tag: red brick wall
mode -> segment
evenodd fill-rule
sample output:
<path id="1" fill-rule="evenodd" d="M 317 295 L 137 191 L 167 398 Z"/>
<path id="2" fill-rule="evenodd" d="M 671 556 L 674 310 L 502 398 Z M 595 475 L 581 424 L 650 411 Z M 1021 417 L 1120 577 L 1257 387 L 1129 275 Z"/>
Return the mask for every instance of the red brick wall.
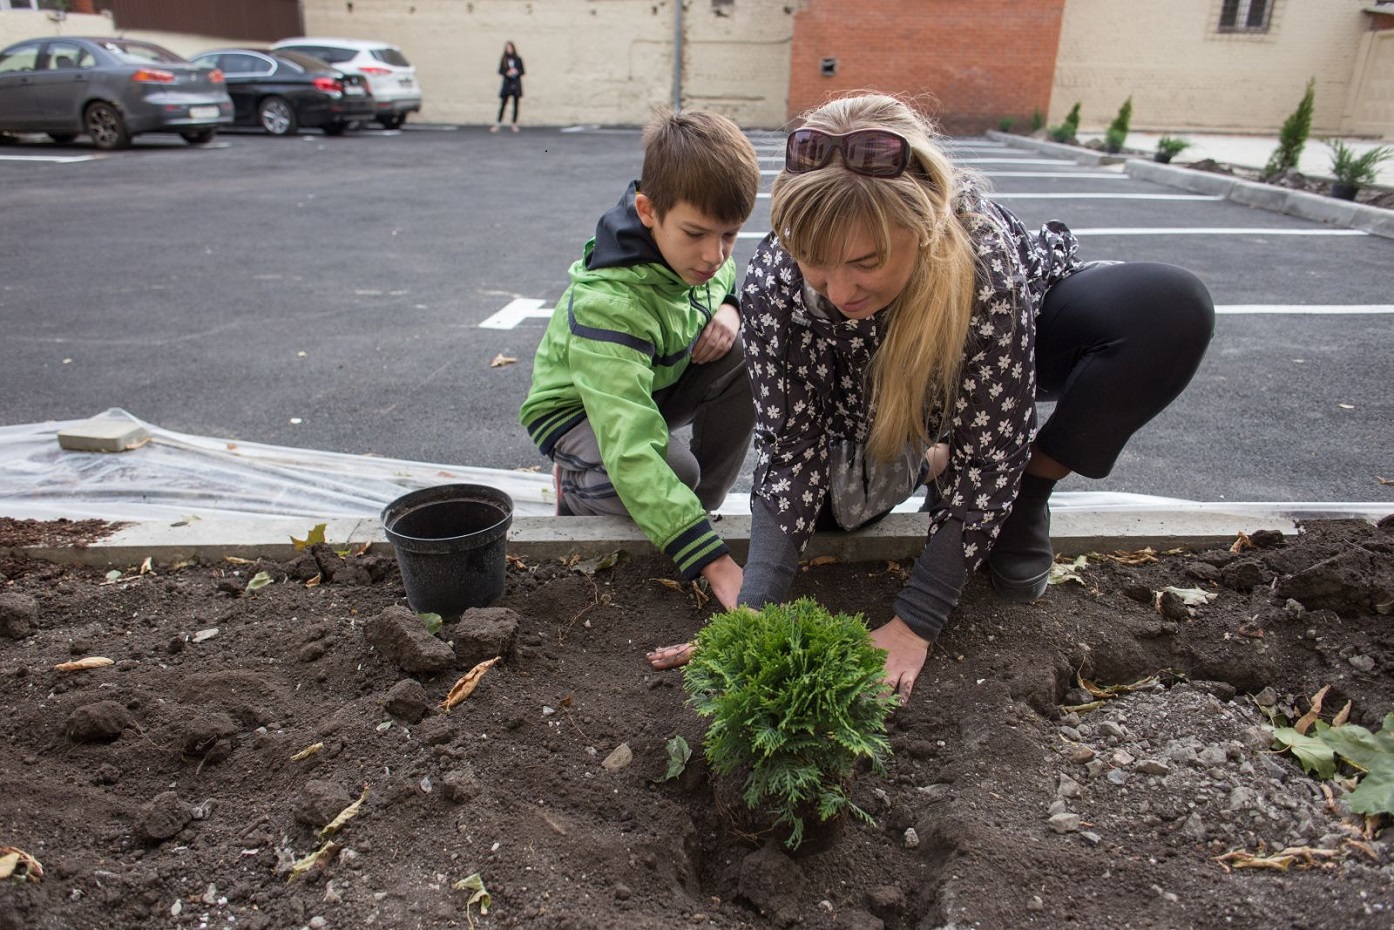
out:
<path id="1" fill-rule="evenodd" d="M 790 118 L 842 92 L 870 89 L 915 97 L 933 96 L 925 101 L 948 132 L 977 132 L 997 127 L 1003 117 L 1014 117 L 1016 130 L 1028 129 L 1033 111 L 1046 112 L 1050 99 L 1064 0 L 807 0 L 806 8 L 795 14 L 788 109 Z M 819 63 L 825 58 L 837 58 L 836 76 L 822 77 Z"/>

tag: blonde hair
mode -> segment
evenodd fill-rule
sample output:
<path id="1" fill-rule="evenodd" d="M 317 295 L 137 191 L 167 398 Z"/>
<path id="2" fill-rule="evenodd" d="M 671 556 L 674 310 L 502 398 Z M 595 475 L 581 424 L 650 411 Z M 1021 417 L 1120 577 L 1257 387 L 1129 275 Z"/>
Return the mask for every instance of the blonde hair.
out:
<path id="1" fill-rule="evenodd" d="M 938 409 L 945 421 L 952 413 L 971 315 L 977 267 L 974 247 L 963 220 L 955 212 L 965 176 L 940 149 L 932 121 L 897 98 L 870 94 L 833 100 L 804 115 L 802 126 L 836 134 L 871 128 L 888 129 L 909 140 L 912 165 L 896 179 L 871 178 L 848 171 L 837 157 L 823 169 L 802 173 L 780 172 L 772 189 L 772 224 L 784 247 L 797 261 L 820 265 L 844 261 L 847 230 L 860 225 L 875 240 L 877 256 L 885 262 L 895 230 L 910 229 L 918 233 L 919 256 L 906 288 L 886 311 L 886 334 L 870 369 L 870 398 L 875 411 L 868 442 L 869 453 L 884 462 L 897 456 L 908 445 L 929 446 L 945 423 L 938 423 L 931 438 L 928 419 Z"/>

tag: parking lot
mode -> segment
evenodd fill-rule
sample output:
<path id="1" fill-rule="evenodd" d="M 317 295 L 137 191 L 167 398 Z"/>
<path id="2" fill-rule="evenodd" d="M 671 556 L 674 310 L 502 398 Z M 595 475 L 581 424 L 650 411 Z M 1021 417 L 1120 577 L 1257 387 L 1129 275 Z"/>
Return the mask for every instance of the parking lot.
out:
<path id="1" fill-rule="evenodd" d="M 98 153 L 84 143 L 0 147 L 0 323 L 0 425 L 81 418 L 116 406 L 168 429 L 221 438 L 481 467 L 512 468 L 542 464 L 516 419 L 545 319 L 596 220 L 640 169 L 639 134 L 634 130 L 532 128 L 494 135 L 482 128 L 408 125 L 404 130 L 275 138 L 227 130 L 206 148 L 150 135 L 122 153 Z M 1221 311 L 1209 356 L 1189 389 L 1173 407 L 1136 437 L 1109 480 L 1068 479 L 1062 489 L 1124 491 L 1210 501 L 1393 501 L 1394 445 L 1389 274 L 1394 242 L 1184 192 L 977 139 L 960 139 L 955 154 L 986 175 L 1001 201 L 1032 226 L 1057 217 L 1076 229 L 1085 259 L 1160 260 L 1186 266 L 1207 282 Z M 768 226 L 768 199 L 761 199 L 736 250 L 741 267 Z M 781 136 L 754 133 L 770 183 L 780 162 Z"/>

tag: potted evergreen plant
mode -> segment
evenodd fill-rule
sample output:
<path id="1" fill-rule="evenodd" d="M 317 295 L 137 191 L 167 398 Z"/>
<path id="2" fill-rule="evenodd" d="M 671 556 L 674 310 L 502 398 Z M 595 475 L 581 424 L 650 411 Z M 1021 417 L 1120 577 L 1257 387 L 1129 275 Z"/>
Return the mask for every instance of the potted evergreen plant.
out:
<path id="1" fill-rule="evenodd" d="M 1073 106 L 1061 124 L 1048 130 L 1048 135 L 1051 140 L 1058 143 L 1075 144 L 1080 121 L 1080 111 L 1081 103 L 1077 101 Z"/>
<path id="2" fill-rule="evenodd" d="M 704 753 L 716 777 L 715 796 L 738 832 L 752 839 L 781 836 L 787 849 L 794 852 L 819 828 L 836 827 L 848 813 L 870 823 L 872 818 L 851 801 L 850 790 L 856 765 L 868 762 L 873 771 L 883 771 L 890 747 L 884 723 L 897 702 L 884 683 L 884 651 L 874 645 L 860 615 L 833 614 L 808 597 L 787 604 L 770 606 L 759 612 L 743 607 L 718 615 L 696 636 L 694 656 L 684 672 L 684 687 L 698 715 L 711 718 L 704 742 Z M 720 803 L 725 795 L 736 803 Z"/>
<path id="3" fill-rule="evenodd" d="M 1177 137 L 1163 136 L 1158 140 L 1154 157 L 1155 162 L 1168 163 L 1178 154 L 1191 145 L 1188 141 Z"/>
<path id="4" fill-rule="evenodd" d="M 1394 148 L 1383 144 L 1359 155 L 1341 139 L 1324 140 L 1332 152 L 1332 172 L 1335 179 L 1331 189 L 1331 195 L 1339 199 L 1354 200 L 1361 186 L 1375 182 L 1379 166 L 1394 156 Z"/>
<path id="5" fill-rule="evenodd" d="M 1104 148 L 1110 154 L 1117 154 L 1121 152 L 1130 129 L 1130 123 L 1133 107 L 1130 95 L 1120 108 L 1114 119 L 1106 130 Z"/>

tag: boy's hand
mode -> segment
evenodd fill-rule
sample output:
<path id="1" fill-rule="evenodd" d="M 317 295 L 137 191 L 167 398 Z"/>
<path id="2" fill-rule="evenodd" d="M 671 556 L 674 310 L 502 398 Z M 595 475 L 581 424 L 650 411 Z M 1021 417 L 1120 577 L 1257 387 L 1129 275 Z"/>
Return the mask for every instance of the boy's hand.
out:
<path id="1" fill-rule="evenodd" d="M 696 341 L 692 353 L 692 361 L 698 365 L 714 361 L 724 356 L 734 344 L 740 329 L 740 317 L 735 307 L 728 303 L 722 303 Z"/>
<path id="2" fill-rule="evenodd" d="M 718 602 L 727 610 L 736 608 L 743 579 L 743 569 L 728 555 L 724 555 L 704 566 L 701 570 Z"/>
<path id="3" fill-rule="evenodd" d="M 914 633 L 906 623 L 897 616 L 886 624 L 872 631 L 870 635 L 876 646 L 887 651 L 885 681 L 898 696 L 902 706 L 908 703 L 913 686 L 932 648 L 932 644 Z"/>

